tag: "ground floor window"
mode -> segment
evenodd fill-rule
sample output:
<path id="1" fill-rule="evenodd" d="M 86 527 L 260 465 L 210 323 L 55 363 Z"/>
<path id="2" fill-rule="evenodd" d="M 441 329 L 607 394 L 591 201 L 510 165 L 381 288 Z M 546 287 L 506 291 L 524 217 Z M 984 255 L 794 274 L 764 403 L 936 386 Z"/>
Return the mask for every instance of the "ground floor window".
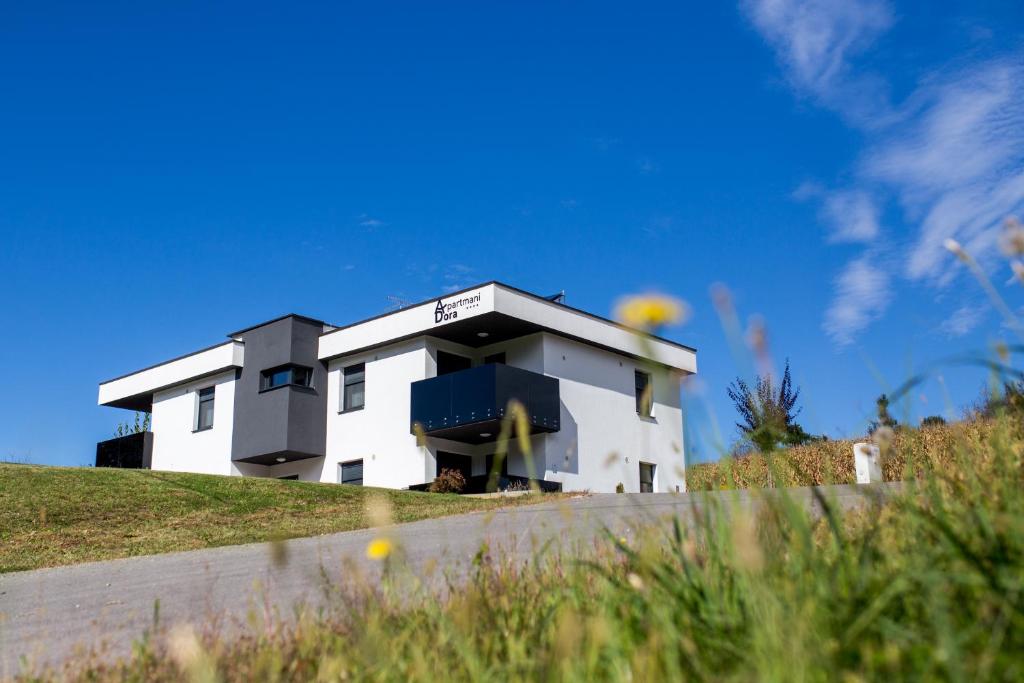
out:
<path id="1" fill-rule="evenodd" d="M 639 466 L 640 480 L 640 492 L 654 492 L 654 481 L 655 465 L 653 464 L 641 462 Z"/>
<path id="2" fill-rule="evenodd" d="M 298 474 L 292 474 L 294 475 L 290 475 L 277 477 L 277 479 L 282 480 L 298 480 L 299 478 Z"/>
<path id="3" fill-rule="evenodd" d="M 355 485 L 363 485 L 363 460 L 357 460 L 339 464 L 339 483 Z"/>

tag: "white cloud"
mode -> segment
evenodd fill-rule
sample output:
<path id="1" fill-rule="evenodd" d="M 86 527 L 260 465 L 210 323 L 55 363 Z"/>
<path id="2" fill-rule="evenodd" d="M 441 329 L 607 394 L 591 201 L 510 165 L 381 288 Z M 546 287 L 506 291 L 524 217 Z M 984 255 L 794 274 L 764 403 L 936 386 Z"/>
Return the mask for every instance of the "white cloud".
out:
<path id="1" fill-rule="evenodd" d="M 879 80 L 872 76 L 852 73 L 849 62 L 851 58 L 862 52 L 893 23 L 893 14 L 887 3 L 880 0 L 745 0 L 742 4 L 743 10 L 753 25 L 773 48 L 791 83 L 798 91 L 813 96 L 832 107 L 840 100 L 846 100 L 841 109 L 849 110 L 849 94 L 856 91 L 861 105 L 870 107 L 882 97 Z M 859 111 L 843 111 L 859 118 Z"/>
<path id="2" fill-rule="evenodd" d="M 849 263 L 836 280 L 836 295 L 825 317 L 824 328 L 834 342 L 841 346 L 847 345 L 853 342 L 857 334 L 884 313 L 891 300 L 891 279 L 887 272 L 876 266 L 871 256 L 864 256 Z"/>
<path id="3" fill-rule="evenodd" d="M 831 225 L 830 242 L 872 242 L 879 234 L 879 223 L 878 210 L 872 198 L 867 192 L 859 190 L 832 192 L 825 197 L 821 212 L 823 218 Z"/>
<path id="4" fill-rule="evenodd" d="M 388 224 L 383 221 L 365 214 L 361 214 L 359 217 L 359 225 L 372 230 L 378 228 L 386 226 Z"/>
<path id="5" fill-rule="evenodd" d="M 944 333 L 951 337 L 960 337 L 966 335 L 978 326 L 984 317 L 984 311 L 978 306 L 965 305 L 956 310 L 953 314 L 942 323 L 941 328 Z"/>
<path id="6" fill-rule="evenodd" d="M 1008 215 L 1024 211 L 1024 52 L 1017 51 L 996 59 L 959 61 L 957 68 L 941 67 L 922 80 L 900 106 L 888 103 L 886 82 L 877 74 L 858 69 L 852 60 L 867 50 L 894 22 L 892 9 L 880 0 L 740 0 L 746 15 L 775 53 L 793 89 L 831 109 L 865 136 L 866 149 L 853 169 L 853 180 L 846 189 L 830 192 L 815 183 L 805 183 L 794 194 L 795 199 L 821 198 L 821 218 L 830 227 L 830 241 L 869 243 L 869 253 L 899 249 L 900 270 L 907 278 L 946 287 L 962 272 L 942 243 L 953 237 L 986 268 L 994 265 L 1002 222 Z M 914 231 L 910 238 L 880 241 L 880 197 L 897 197 L 906 224 Z M 849 299 L 851 272 L 858 272 L 852 263 L 837 281 L 836 299 L 825 326 L 832 331 L 843 327 L 838 321 L 861 321 Z M 958 312 L 957 321 L 948 330 L 962 329 L 968 314 Z"/>
<path id="7" fill-rule="evenodd" d="M 919 224 L 918 234 L 907 257 L 907 276 L 943 285 L 952 279 L 949 256 L 942 246 L 943 239 L 956 238 L 974 256 L 984 262 L 994 255 L 1003 219 L 1024 207 L 1024 67 L 1020 59 L 979 63 L 919 89 L 907 107 L 915 113 L 870 147 L 861 165 L 866 178 L 888 184 L 897 192 L 909 221 Z"/>

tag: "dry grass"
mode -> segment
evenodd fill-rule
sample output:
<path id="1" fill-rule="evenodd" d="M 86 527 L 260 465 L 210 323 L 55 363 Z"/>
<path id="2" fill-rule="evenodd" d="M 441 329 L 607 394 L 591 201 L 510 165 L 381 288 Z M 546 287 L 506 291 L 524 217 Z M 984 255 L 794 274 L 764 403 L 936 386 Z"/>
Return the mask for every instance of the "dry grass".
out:
<path id="1" fill-rule="evenodd" d="M 455 495 L 422 493 L 305 482 L 135 470 L 52 467 L 0 463 L 0 573 L 101 560 L 328 533 L 369 527 L 365 500 L 372 493 L 390 500 L 395 521 L 402 522 L 535 502 L 540 496 L 510 499 L 469 499 Z"/>
<path id="2" fill-rule="evenodd" d="M 80 657 L 59 670 L 23 672 L 26 681 L 150 682 L 461 681 L 1010 681 L 1024 678 L 1024 446 L 1017 424 L 983 426 L 967 425 L 942 432 L 903 435 L 907 446 L 949 452 L 940 459 L 949 469 L 934 468 L 880 505 L 846 514 L 823 497 L 824 517 L 815 517 L 784 495 L 767 497 L 757 515 L 722 498 L 710 499 L 691 524 L 663 526 L 653 521 L 628 540 L 605 535 L 584 558 L 569 546 L 548 548 L 541 561 L 515 562 L 482 546 L 471 578 L 440 597 L 423 585 L 399 552 L 383 558 L 382 581 L 344 580 L 326 609 L 289 618 L 252 616 L 240 634 L 226 634 L 199 624 L 140 634 L 131 656 L 118 663 Z"/>
<path id="3" fill-rule="evenodd" d="M 993 422 L 975 420 L 920 429 L 897 429 L 892 445 L 885 449 L 882 460 L 883 475 L 887 481 L 897 481 L 920 475 L 927 469 L 948 470 L 954 453 L 958 448 L 988 441 L 993 435 Z M 856 483 L 852 451 L 854 440 L 836 440 L 812 443 L 779 451 L 772 457 L 776 486 L 803 486 Z M 689 491 L 740 488 L 763 488 L 771 485 L 768 461 L 761 453 L 739 458 L 725 458 L 717 462 L 693 465 L 687 468 L 687 486 Z"/>

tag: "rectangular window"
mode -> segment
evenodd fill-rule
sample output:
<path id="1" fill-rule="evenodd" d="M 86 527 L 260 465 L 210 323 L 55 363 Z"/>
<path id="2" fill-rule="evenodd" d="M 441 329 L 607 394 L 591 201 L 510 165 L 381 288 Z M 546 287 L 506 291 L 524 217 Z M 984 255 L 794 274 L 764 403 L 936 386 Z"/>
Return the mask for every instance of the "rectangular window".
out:
<path id="1" fill-rule="evenodd" d="M 655 465 L 653 464 L 640 462 L 639 466 L 640 482 L 640 492 L 644 493 L 645 492 L 649 493 L 654 491 L 654 481 Z"/>
<path id="2" fill-rule="evenodd" d="M 365 364 L 361 363 L 344 368 L 343 375 L 343 394 L 342 411 L 345 412 L 357 410 L 364 408 L 365 402 Z"/>
<path id="3" fill-rule="evenodd" d="M 278 480 L 298 480 L 300 475 L 296 474 L 292 474 L 294 475 L 290 475 L 277 477 Z"/>
<path id="4" fill-rule="evenodd" d="M 260 379 L 260 392 L 284 386 L 290 386 L 311 387 L 313 373 L 312 368 L 294 365 L 287 365 L 262 371 Z"/>
<path id="5" fill-rule="evenodd" d="M 471 359 L 467 357 L 438 350 L 436 355 L 437 363 L 437 375 L 439 376 L 471 368 L 472 363 Z"/>
<path id="6" fill-rule="evenodd" d="M 363 485 L 363 460 L 357 460 L 339 464 L 339 482 L 343 484 L 356 485 Z"/>
<path id="7" fill-rule="evenodd" d="M 637 414 L 643 417 L 650 417 L 652 413 L 652 391 L 651 378 L 650 374 L 637 370 L 635 373 L 635 388 L 636 410 Z"/>
<path id="8" fill-rule="evenodd" d="M 212 428 L 214 420 L 214 410 L 215 386 L 200 389 L 197 393 L 197 405 L 195 431 L 200 431 Z"/>
<path id="9" fill-rule="evenodd" d="M 506 352 L 498 352 L 493 354 L 489 355 L 484 358 L 484 364 L 506 364 Z"/>

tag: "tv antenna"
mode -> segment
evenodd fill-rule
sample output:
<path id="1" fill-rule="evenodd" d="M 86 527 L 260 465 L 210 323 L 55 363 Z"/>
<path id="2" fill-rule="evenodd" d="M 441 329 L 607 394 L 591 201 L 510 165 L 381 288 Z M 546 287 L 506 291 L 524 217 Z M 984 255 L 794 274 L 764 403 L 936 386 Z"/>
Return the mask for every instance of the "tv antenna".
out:
<path id="1" fill-rule="evenodd" d="M 390 310 L 400 310 L 412 305 L 412 302 L 407 299 L 393 295 L 388 295 L 387 298 Z"/>

